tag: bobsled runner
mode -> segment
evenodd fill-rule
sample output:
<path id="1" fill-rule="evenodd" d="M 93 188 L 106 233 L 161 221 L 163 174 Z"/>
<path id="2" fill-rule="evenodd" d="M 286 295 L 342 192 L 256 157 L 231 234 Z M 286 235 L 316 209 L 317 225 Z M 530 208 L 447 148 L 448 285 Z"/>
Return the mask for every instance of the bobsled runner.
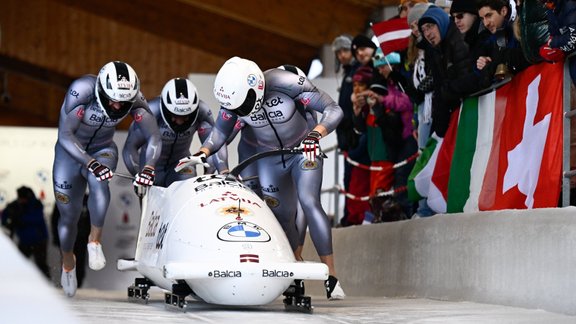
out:
<path id="1" fill-rule="evenodd" d="M 238 175 L 247 164 L 271 154 L 295 154 L 302 151 L 285 149 L 255 155 L 240 164 L 228 175 L 204 175 L 176 182 L 165 188 L 152 186 L 142 199 L 142 215 L 134 260 L 118 259 L 117 268 L 122 271 L 135 270 L 144 277 L 136 279 L 133 285 L 128 288 L 129 300 L 147 302 L 149 298 L 148 288 L 155 286 L 165 290 L 165 304 L 185 311 L 188 296 L 210 304 L 239 306 L 269 304 L 284 294 L 285 309 L 312 312 L 311 299 L 304 295 L 302 280 L 327 280 L 329 271 L 325 264 L 314 262 L 297 262 L 283 230 L 270 209 L 262 199 L 239 180 Z"/>

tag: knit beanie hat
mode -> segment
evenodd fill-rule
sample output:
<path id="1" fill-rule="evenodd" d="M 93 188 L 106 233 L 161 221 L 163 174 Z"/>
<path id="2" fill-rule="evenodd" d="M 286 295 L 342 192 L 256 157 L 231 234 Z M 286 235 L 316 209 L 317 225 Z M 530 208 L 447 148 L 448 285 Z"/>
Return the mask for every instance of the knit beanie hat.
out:
<path id="1" fill-rule="evenodd" d="M 450 23 L 450 19 L 447 13 L 442 9 L 434 5 L 429 7 L 419 20 L 418 25 L 421 33 L 421 26 L 426 23 L 432 23 L 437 25 L 439 29 L 442 40 L 446 37 Z"/>
<path id="2" fill-rule="evenodd" d="M 381 66 L 391 64 L 389 65 L 400 64 L 401 62 L 400 54 L 396 52 L 392 52 L 386 55 L 384 55 L 382 49 L 378 48 L 375 53 L 373 58 L 373 62 L 374 68 L 377 68 Z"/>
<path id="3" fill-rule="evenodd" d="M 476 0 L 453 0 L 452 3 L 450 10 L 450 14 L 459 13 L 469 13 L 478 16 L 478 10 L 476 2 Z"/>
<path id="4" fill-rule="evenodd" d="M 451 0 L 438 0 L 434 1 L 434 3 L 435 5 L 441 8 L 451 8 L 452 2 Z"/>
<path id="5" fill-rule="evenodd" d="M 354 57 L 356 57 L 356 53 L 359 48 L 368 47 L 373 48 L 374 50 L 378 47 L 377 46 L 371 39 L 366 36 L 362 34 L 358 34 L 352 41 L 351 46 L 351 50 Z"/>
<path id="6" fill-rule="evenodd" d="M 361 82 L 370 85 L 372 81 L 373 75 L 373 71 L 371 67 L 367 66 L 360 66 L 356 71 L 352 78 L 354 82 Z"/>
<path id="7" fill-rule="evenodd" d="M 418 21 L 431 4 L 427 3 L 418 3 L 412 8 L 411 9 L 407 17 L 408 26 L 409 25 L 411 25 L 414 21 Z"/>
<path id="8" fill-rule="evenodd" d="M 341 49 L 346 49 L 350 50 L 351 49 L 352 41 L 352 37 L 348 35 L 343 34 L 338 36 L 333 40 L 332 44 L 332 48 L 333 52 L 336 52 Z"/>

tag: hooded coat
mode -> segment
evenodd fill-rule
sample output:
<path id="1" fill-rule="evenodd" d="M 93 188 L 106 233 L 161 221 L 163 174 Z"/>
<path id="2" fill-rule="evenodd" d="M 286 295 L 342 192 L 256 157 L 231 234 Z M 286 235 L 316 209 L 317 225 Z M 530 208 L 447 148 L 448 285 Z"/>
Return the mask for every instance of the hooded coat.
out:
<path id="1" fill-rule="evenodd" d="M 424 14 L 419 21 L 419 27 L 428 22 L 434 23 L 438 26 L 441 36 L 441 40 L 439 45 L 434 47 L 425 40 L 425 59 L 426 65 L 430 67 L 433 80 L 432 119 L 432 132 L 436 132 L 438 136 L 443 137 L 447 130 L 451 112 L 459 106 L 462 98 L 471 92 L 467 83 L 461 81 L 461 77 L 466 75 L 471 72 L 472 63 L 470 59 L 468 46 L 465 42 L 462 35 L 454 23 L 443 10 L 432 5 Z"/>

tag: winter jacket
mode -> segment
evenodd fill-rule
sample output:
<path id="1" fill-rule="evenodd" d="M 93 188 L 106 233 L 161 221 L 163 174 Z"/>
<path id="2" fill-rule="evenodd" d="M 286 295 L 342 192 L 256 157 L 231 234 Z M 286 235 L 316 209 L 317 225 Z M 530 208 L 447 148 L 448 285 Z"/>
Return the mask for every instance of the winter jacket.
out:
<path id="1" fill-rule="evenodd" d="M 515 36 L 513 30 L 513 21 L 509 21 L 506 23 L 493 34 L 487 29 L 480 33 L 480 41 L 479 56 L 486 56 L 491 58 L 492 62 L 487 65 L 482 71 L 483 74 L 489 77 L 493 76 L 496 69 L 499 64 L 506 64 L 507 67 L 510 73 L 515 74 L 527 68 L 530 64 L 524 55 L 520 43 Z"/>
<path id="2" fill-rule="evenodd" d="M 466 76 L 471 72 L 472 64 L 470 58 L 468 45 L 465 43 L 462 35 L 454 23 L 450 22 L 445 36 L 437 47 L 432 47 L 429 43 L 425 50 L 425 59 L 426 65 L 430 68 L 433 81 L 432 118 L 432 132 L 436 132 L 438 136 L 443 137 L 447 129 L 451 112 L 459 106 L 462 98 L 471 93 L 476 89 L 476 85 L 463 81 L 462 77 Z"/>
<path id="3" fill-rule="evenodd" d="M 353 91 L 353 86 L 352 77 L 357 69 L 360 65 L 355 59 L 351 65 L 342 66 L 344 70 L 343 79 L 340 88 L 340 92 L 338 102 L 344 113 L 343 117 L 336 129 L 338 147 L 340 150 L 347 151 L 355 147 L 357 143 L 357 136 L 353 130 L 353 112 L 352 103 L 350 99 Z"/>
<path id="4" fill-rule="evenodd" d="M 550 47 L 554 48 L 558 48 L 567 53 L 573 53 L 576 49 L 576 0 L 554 0 L 555 5 L 554 9 L 547 11 L 549 23 L 549 31 L 552 38 L 551 40 Z"/>
<path id="5" fill-rule="evenodd" d="M 546 9 L 540 0 L 524 0 L 519 8 L 519 13 L 518 17 L 520 26 L 520 41 L 522 50 L 524 55 L 529 62 L 534 64 L 543 61 L 539 54 L 539 50 L 540 46 L 547 42 L 549 36 L 548 25 L 548 21 Z"/>

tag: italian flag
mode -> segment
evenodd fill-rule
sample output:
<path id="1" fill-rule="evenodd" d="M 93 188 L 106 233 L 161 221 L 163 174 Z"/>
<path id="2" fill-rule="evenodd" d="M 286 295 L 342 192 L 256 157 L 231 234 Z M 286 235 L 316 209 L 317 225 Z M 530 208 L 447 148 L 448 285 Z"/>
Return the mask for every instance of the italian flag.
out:
<path id="1" fill-rule="evenodd" d="M 465 99 L 460 109 L 453 112 L 448 131 L 443 139 L 433 135 L 418 160 L 409 178 L 408 188 L 409 196 L 414 201 L 427 196 L 429 206 L 438 213 L 470 212 L 480 210 L 527 209 L 557 206 L 561 189 L 563 117 L 562 100 L 562 64 L 541 63 L 530 67 L 514 77 L 512 81 L 498 89 L 480 97 L 472 97 Z"/>

